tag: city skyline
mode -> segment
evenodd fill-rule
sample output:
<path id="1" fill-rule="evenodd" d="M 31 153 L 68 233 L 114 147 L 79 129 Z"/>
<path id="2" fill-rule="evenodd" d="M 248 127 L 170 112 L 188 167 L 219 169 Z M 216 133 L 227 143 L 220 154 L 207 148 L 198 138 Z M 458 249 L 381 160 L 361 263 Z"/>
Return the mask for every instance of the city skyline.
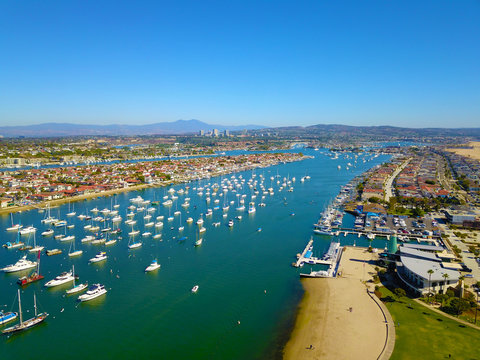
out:
<path id="1" fill-rule="evenodd" d="M 268 127 L 325 124 L 369 126 L 388 125 L 413 128 L 434 127 L 456 128 L 477 126 L 480 113 L 479 48 L 475 46 L 480 30 L 476 16 L 480 7 L 478 3 L 414 2 L 361 4 L 346 1 L 333 4 L 296 3 L 280 2 L 273 5 L 251 2 L 168 3 L 144 2 L 134 4 L 69 2 L 29 3 L 2 3 L 0 21 L 9 31 L 0 37 L 5 56 L 0 59 L 0 126 L 37 124 L 51 122 L 106 125 L 115 124 L 148 124 L 195 118 L 210 124 L 235 125 L 256 124 Z"/>

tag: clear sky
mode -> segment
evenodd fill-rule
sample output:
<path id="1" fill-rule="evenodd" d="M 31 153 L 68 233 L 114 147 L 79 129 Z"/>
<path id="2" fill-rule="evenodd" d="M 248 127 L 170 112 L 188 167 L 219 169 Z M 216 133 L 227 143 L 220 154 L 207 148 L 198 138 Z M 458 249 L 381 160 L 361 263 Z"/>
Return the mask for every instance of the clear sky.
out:
<path id="1" fill-rule="evenodd" d="M 480 1 L 449 0 L 416 1 L 357 1 L 250 1 L 246 0 L 194 1 L 141 1 L 5 0 L 0 2 L 0 125 L 20 125 L 54 121 L 61 122 L 108 124 L 115 123 L 149 123 L 193 118 L 210 123 L 238 125 L 255 124 L 274 126 L 324 124 L 373 125 L 390 125 L 412 127 L 480 127 Z"/>

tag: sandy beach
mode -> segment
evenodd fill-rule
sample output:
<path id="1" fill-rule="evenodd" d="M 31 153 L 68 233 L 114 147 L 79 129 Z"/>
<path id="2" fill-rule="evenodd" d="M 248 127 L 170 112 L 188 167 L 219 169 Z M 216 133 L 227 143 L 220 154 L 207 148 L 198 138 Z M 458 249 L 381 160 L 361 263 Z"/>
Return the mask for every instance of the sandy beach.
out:
<path id="1" fill-rule="evenodd" d="M 366 263 L 376 258 L 377 254 L 368 253 L 365 248 L 356 248 L 348 247 L 342 256 L 339 271 L 343 275 L 336 278 L 301 279 L 305 292 L 301 303 L 292 335 L 284 350 L 284 359 L 377 359 L 383 350 L 387 333 L 384 316 L 379 307 L 366 291 L 366 287 L 363 281 L 371 278 L 374 271 L 374 265 Z"/>
<path id="2" fill-rule="evenodd" d="M 467 157 L 478 160 L 480 160 L 480 142 L 471 142 L 467 145 L 474 147 L 470 149 L 460 148 L 451 148 L 445 150 L 452 152 L 453 152 L 459 155 Z"/>

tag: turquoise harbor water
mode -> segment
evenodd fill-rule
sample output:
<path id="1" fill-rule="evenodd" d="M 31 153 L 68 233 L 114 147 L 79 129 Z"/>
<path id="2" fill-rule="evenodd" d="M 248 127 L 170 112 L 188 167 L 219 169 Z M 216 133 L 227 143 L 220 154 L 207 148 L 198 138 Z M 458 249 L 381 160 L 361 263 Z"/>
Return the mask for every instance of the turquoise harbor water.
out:
<path id="1" fill-rule="evenodd" d="M 48 227 L 40 223 L 45 215 L 35 210 L 14 215 L 14 221 L 37 227 L 37 242 L 49 249 L 58 248 L 63 250 L 62 255 L 48 256 L 42 255 L 41 272 L 46 278 L 21 290 L 24 317 L 29 318 L 33 311 L 33 292 L 37 294 L 39 309 L 50 314 L 44 324 L 18 335 L 0 338 L 0 359 L 38 358 L 59 359 L 82 359 L 96 357 L 107 359 L 153 358 L 168 359 L 244 359 L 277 358 L 293 324 L 297 305 L 303 294 L 298 274 L 301 270 L 290 267 L 297 253 L 301 251 L 312 234 L 312 225 L 325 207 L 337 194 L 341 186 L 367 169 L 388 159 L 387 155 L 374 158 L 369 154 L 360 154 L 356 167 L 346 170 L 347 162 L 353 163 L 352 154 L 343 154 L 333 161 L 324 150 L 318 151 L 303 149 L 304 153 L 316 157 L 304 161 L 234 174 L 238 180 L 241 175 L 246 183 L 237 193 L 246 194 L 245 203 L 247 209 L 252 190 L 246 184 L 254 173 L 258 182 L 263 174 L 265 188 L 273 187 L 275 193 L 264 198 L 267 207 L 258 207 L 262 193 L 257 196 L 255 214 L 243 212 L 232 228 L 225 226 L 228 220 L 238 215 L 236 194 L 230 191 L 225 195 L 236 204 L 231 205 L 226 218 L 222 217 L 223 196 L 212 197 L 210 204 L 192 188 L 221 182 L 220 177 L 174 186 L 176 190 L 190 186 L 189 194 L 179 195 L 171 207 L 159 205 L 153 216 L 164 215 L 161 241 L 136 235 L 144 241 L 141 248 L 129 250 L 127 246 L 130 227 L 124 224 L 130 199 L 140 195 L 145 199 L 161 201 L 167 189 L 157 188 L 75 203 L 77 215 L 95 208 L 110 208 L 112 202 L 119 204 L 119 213 L 122 217 L 122 239 L 110 247 L 81 243 L 81 239 L 88 233 L 82 227 L 87 223 L 75 217 L 66 217 L 70 207 L 66 205 L 51 210 L 51 215 L 74 224 L 76 228 L 66 231 L 76 236 L 76 248 L 85 251 L 81 257 L 68 258 L 70 243 L 63 243 L 51 237 L 43 238 L 40 234 Z M 73 266 L 83 282 L 106 284 L 107 295 L 82 305 L 76 302 L 78 296 L 64 296 L 70 285 L 46 290 L 44 283 Z M 0 273 L 0 308 L 5 311 L 19 311 L 16 299 L 18 273 L 12 275 Z M 211 217 L 205 217 L 203 243 L 200 247 L 194 247 L 198 225 L 184 223 L 189 215 L 195 220 L 215 205 L 221 206 Z M 2 249 L 0 253 L 0 268 L 15 262 L 23 255 L 22 251 Z M 14 241 L 17 234 L 4 232 L 10 225 L 10 215 L 0 218 L 1 242 Z M 296 178 L 293 192 L 278 191 L 277 173 L 281 183 L 282 177 Z M 317 236 L 314 245 L 315 253 L 321 254 L 329 245 L 329 238 Z M 101 250 L 106 250 L 109 259 L 103 264 L 88 264 L 88 260 Z M 145 274 L 144 270 L 155 257 L 162 266 L 157 272 Z M 169 222 L 166 217 L 180 209 L 184 232 L 179 235 L 180 216 Z M 143 213 L 138 213 L 136 228 L 143 232 Z M 191 198 L 189 209 L 180 207 L 186 196 Z M 341 236 L 342 243 L 353 243 L 354 238 Z M 366 239 L 355 239 L 358 245 L 367 244 Z M 197 283 L 200 289 L 194 294 L 190 290 Z M 300 181 L 308 173 L 310 180 Z M 36 255 L 28 253 L 28 258 L 34 259 Z M 219 204 L 213 204 L 216 197 L 220 199 Z M 213 222 L 221 222 L 220 226 L 214 227 Z M 177 241 L 183 236 L 188 238 L 183 241 Z M 154 226 L 147 231 L 156 232 Z M 380 240 L 376 246 L 384 247 Z"/>

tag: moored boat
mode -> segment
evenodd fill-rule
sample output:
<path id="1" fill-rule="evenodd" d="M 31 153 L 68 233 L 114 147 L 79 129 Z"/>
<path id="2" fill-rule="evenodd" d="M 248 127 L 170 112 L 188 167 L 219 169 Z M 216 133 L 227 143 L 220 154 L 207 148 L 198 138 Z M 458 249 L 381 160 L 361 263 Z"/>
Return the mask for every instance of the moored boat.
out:
<path id="1" fill-rule="evenodd" d="M 79 296 L 78 300 L 81 302 L 92 300 L 102 295 L 107 293 L 107 291 L 104 286 L 105 285 L 98 284 L 94 284 L 88 289 L 86 293 Z"/>
<path id="2" fill-rule="evenodd" d="M 91 263 L 96 263 L 107 259 L 107 257 L 106 252 L 100 252 L 88 261 Z"/>
<path id="3" fill-rule="evenodd" d="M 20 290 L 18 290 L 19 312 L 20 319 L 20 323 L 11 327 L 5 329 L 1 333 L 6 335 L 11 334 L 25 330 L 26 330 L 44 321 L 49 314 L 44 312 L 37 315 L 37 309 L 35 292 L 34 295 L 34 302 L 35 314 L 33 318 L 23 321 L 22 311 L 21 304 Z"/>
<path id="4" fill-rule="evenodd" d="M 62 273 L 46 283 L 45 283 L 44 287 L 53 287 L 61 285 L 74 280 L 73 271 L 68 271 L 70 272 L 62 272 Z"/>
<path id="5" fill-rule="evenodd" d="M 25 255 L 14 264 L 9 265 L 1 269 L 0 270 L 4 272 L 9 273 L 17 272 L 30 269 L 38 265 L 37 264 L 37 263 L 26 259 L 26 255 Z"/>
<path id="6" fill-rule="evenodd" d="M 149 266 L 145 269 L 145 272 L 150 272 L 158 269 L 162 265 L 158 264 L 157 259 L 153 260 Z"/>

